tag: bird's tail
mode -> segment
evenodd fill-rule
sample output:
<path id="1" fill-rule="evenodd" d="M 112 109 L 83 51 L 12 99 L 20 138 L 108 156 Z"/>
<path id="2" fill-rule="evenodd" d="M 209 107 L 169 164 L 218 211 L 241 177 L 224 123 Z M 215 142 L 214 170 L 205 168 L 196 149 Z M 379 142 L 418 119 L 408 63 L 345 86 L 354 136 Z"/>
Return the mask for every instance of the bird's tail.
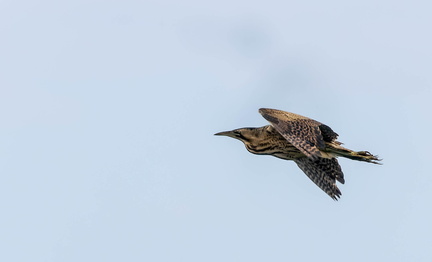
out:
<path id="1" fill-rule="evenodd" d="M 339 145 L 329 144 L 328 143 L 325 151 L 333 154 L 337 156 L 345 157 L 354 160 L 363 161 L 376 164 L 382 164 L 378 162 L 382 160 L 383 159 L 379 159 L 377 155 L 374 155 L 367 151 L 353 151 L 349 149 L 343 147 Z"/>

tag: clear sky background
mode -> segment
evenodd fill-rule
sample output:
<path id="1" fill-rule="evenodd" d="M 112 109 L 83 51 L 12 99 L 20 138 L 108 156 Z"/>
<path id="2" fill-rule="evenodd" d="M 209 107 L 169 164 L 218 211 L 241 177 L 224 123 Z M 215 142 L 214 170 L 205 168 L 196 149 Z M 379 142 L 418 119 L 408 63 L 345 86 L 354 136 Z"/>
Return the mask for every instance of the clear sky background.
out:
<path id="1" fill-rule="evenodd" d="M 432 4 L 428 1 L 244 1 L 113 1 L 80 0 L 70 1 L 3 1 L 0 8 L 0 261 L 93 261 L 185 261 L 189 262 L 280 261 L 432 261 L 432 176 L 431 172 L 432 86 Z M 251 126 L 262 126 L 268 123 L 257 113 L 260 107 L 275 108 L 308 116 L 329 125 L 340 135 L 339 140 L 353 150 L 367 150 L 384 158 L 382 166 L 340 159 L 347 183 L 341 186 L 342 198 L 336 203 L 311 182 L 293 162 L 248 153 L 241 143 L 229 138 L 212 136 L 216 132 Z"/>

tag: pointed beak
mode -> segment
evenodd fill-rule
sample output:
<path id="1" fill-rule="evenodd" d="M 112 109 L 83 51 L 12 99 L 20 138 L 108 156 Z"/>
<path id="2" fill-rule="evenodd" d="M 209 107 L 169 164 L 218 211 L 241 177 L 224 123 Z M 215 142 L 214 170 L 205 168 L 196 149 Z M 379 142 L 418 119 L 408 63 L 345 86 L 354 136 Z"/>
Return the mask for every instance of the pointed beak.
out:
<path id="1" fill-rule="evenodd" d="M 234 132 L 230 131 L 223 131 L 225 132 L 220 132 L 213 135 L 222 136 L 226 136 L 235 138 Z"/>

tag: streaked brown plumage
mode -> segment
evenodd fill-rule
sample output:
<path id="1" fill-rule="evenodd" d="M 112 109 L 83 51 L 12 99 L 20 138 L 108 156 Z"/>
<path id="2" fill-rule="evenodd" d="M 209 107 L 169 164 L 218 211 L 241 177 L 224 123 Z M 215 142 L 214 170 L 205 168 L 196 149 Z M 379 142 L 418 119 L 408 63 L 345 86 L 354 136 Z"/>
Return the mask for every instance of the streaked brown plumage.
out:
<path id="1" fill-rule="evenodd" d="M 356 160 L 379 164 L 380 159 L 366 151 L 362 151 L 356 152 L 342 147 L 340 142 L 336 141 L 338 134 L 334 132 L 331 128 L 319 122 L 309 118 L 280 110 L 261 108 L 259 111 L 265 119 L 269 121 L 271 125 L 264 126 L 259 128 L 242 128 L 214 134 L 228 136 L 240 140 L 245 144 L 247 150 L 253 154 L 266 155 L 270 155 L 287 160 L 293 160 L 299 167 L 312 181 L 332 198 L 336 200 L 342 195 L 336 184 L 336 180 L 343 184 L 345 182 L 343 173 L 336 157 L 340 156 Z"/>

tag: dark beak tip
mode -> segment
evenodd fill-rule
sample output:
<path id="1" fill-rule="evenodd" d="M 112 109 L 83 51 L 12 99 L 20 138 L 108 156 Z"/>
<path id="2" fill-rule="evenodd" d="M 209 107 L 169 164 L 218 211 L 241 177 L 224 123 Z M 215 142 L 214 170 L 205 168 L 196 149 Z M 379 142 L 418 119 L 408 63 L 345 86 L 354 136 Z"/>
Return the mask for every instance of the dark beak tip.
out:
<path id="1" fill-rule="evenodd" d="M 231 131 L 222 131 L 224 132 L 219 132 L 214 134 L 214 135 L 219 136 L 229 136 L 231 133 Z"/>

